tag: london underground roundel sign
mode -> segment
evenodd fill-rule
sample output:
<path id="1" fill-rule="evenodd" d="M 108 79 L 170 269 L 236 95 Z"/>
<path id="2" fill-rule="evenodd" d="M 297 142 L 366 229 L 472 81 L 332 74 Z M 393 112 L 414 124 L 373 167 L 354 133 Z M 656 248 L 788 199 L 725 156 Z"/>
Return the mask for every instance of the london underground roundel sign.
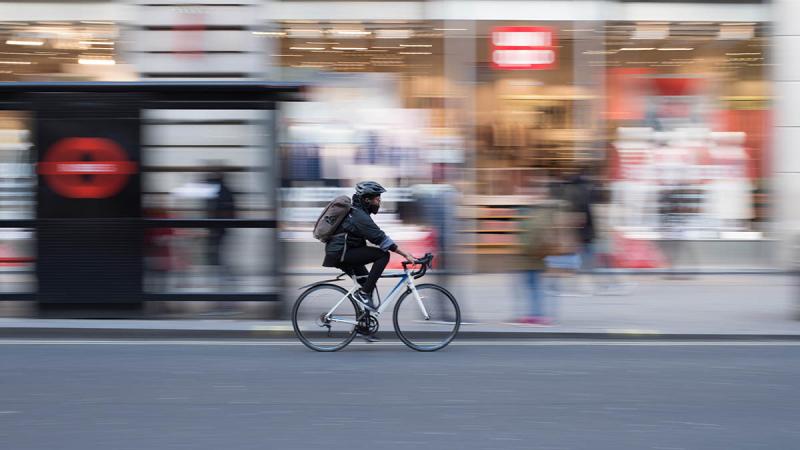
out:
<path id="1" fill-rule="evenodd" d="M 127 183 L 130 175 L 135 174 L 138 169 L 137 164 L 128 160 L 126 152 L 114 141 L 106 138 L 86 137 L 72 137 L 59 140 L 46 151 L 45 158 L 38 164 L 38 173 L 43 176 L 48 186 L 63 197 L 83 199 L 100 199 L 112 197 L 121 191 Z"/>

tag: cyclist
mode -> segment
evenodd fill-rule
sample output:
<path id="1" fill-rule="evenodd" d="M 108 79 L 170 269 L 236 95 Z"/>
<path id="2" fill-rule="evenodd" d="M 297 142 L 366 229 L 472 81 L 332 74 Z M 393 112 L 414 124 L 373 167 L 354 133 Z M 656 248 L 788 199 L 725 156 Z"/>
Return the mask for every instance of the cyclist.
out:
<path id="1" fill-rule="evenodd" d="M 360 280 L 366 279 L 352 297 L 374 312 L 377 307 L 371 298 L 376 285 L 390 259 L 389 251 L 402 255 L 411 263 L 416 259 L 412 255 L 404 251 L 383 231 L 373 221 L 370 214 L 377 214 L 380 208 L 382 194 L 387 190 L 375 181 L 364 181 L 357 184 L 352 199 L 352 208 L 333 236 L 326 244 L 326 253 L 323 263 L 323 267 L 335 267 Z M 371 270 L 367 271 L 365 265 L 372 263 Z M 375 245 L 376 247 L 367 246 L 367 241 Z"/>

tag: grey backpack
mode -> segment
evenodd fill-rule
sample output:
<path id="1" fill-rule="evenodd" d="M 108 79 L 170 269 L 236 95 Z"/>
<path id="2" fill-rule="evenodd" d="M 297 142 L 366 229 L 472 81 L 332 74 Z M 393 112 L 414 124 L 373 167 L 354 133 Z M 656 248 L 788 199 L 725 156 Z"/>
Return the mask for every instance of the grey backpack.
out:
<path id="1" fill-rule="evenodd" d="M 317 220 L 313 230 L 314 238 L 326 244 L 333 236 L 352 208 L 352 202 L 349 196 L 342 195 L 336 198 L 327 205 Z"/>

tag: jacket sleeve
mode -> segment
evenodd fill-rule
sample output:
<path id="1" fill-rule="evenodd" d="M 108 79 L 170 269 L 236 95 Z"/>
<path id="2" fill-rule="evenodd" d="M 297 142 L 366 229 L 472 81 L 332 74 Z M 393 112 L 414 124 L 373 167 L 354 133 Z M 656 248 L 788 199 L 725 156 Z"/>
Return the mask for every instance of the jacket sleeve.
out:
<path id="1" fill-rule="evenodd" d="M 396 243 L 383 231 L 375 223 L 370 216 L 364 213 L 365 214 L 358 214 L 357 220 L 354 221 L 359 233 L 371 243 L 381 248 L 381 250 L 388 251 L 394 251 L 397 247 Z"/>

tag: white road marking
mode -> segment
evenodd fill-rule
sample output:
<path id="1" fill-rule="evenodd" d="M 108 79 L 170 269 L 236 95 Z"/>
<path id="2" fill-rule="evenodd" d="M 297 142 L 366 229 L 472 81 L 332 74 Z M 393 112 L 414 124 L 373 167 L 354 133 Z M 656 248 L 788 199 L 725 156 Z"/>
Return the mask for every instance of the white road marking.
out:
<path id="1" fill-rule="evenodd" d="M 766 341 L 758 340 L 750 341 L 728 340 L 716 341 L 712 340 L 694 341 L 667 340 L 661 341 L 611 340 L 535 340 L 511 339 L 513 340 L 468 340 L 454 341 L 449 345 L 463 347 L 528 346 L 544 347 L 553 346 L 647 346 L 670 347 L 709 346 L 742 347 L 756 346 L 761 347 L 789 347 L 800 346 L 800 341 Z M 63 340 L 29 339 L 0 339 L 0 345 L 100 345 L 123 346 L 269 346 L 303 347 L 299 341 L 291 340 L 275 340 L 255 341 L 233 340 L 115 340 L 67 339 Z M 353 342 L 350 346 L 405 346 L 401 341 L 386 341 L 377 343 Z"/>

